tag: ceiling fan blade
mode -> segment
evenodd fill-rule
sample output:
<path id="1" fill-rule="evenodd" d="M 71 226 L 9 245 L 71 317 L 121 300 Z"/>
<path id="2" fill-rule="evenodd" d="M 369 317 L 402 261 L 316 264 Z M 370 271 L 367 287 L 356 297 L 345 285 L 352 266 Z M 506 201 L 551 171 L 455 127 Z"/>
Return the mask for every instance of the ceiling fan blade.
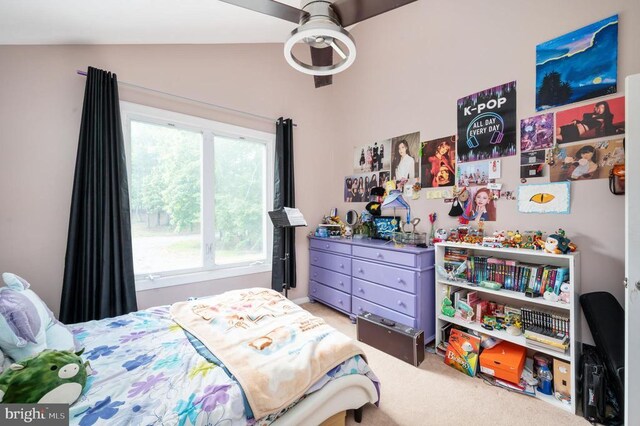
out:
<path id="1" fill-rule="evenodd" d="M 333 9 L 339 17 L 343 27 L 349 26 L 394 9 L 416 1 L 417 0 L 336 0 L 332 5 Z"/>
<path id="2" fill-rule="evenodd" d="M 333 64 L 333 49 L 328 47 L 322 48 L 316 48 L 310 45 L 311 57 L 313 66 L 329 66 Z M 332 75 L 325 76 L 314 76 L 314 81 L 316 89 L 317 88 L 333 84 L 332 83 Z"/>
<path id="3" fill-rule="evenodd" d="M 300 23 L 301 19 L 309 15 L 308 13 L 302 10 L 285 4 L 270 0 L 220 0 L 220 1 L 247 9 L 251 10 L 272 16 L 298 24 Z"/>

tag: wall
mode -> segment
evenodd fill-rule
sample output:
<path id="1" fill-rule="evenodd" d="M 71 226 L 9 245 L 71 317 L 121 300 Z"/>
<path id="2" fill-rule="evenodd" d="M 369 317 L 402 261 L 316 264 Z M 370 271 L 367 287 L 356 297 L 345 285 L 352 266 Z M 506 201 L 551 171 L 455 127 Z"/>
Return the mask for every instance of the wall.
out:
<path id="1" fill-rule="evenodd" d="M 70 202 L 85 81 L 75 70 L 85 70 L 88 65 L 116 72 L 120 80 L 175 94 L 235 108 L 270 117 L 291 117 L 299 125 L 294 132 L 297 203 L 311 223 L 318 223 L 324 210 L 330 205 L 328 192 L 317 188 L 315 175 L 308 173 L 318 161 L 327 164 L 333 151 L 317 149 L 333 138 L 332 128 L 324 120 L 330 104 L 329 91 L 315 91 L 312 79 L 290 68 L 284 60 L 281 45 L 265 44 L 261 45 L 164 46 L 0 46 L 0 94 L 0 193 L 3 199 L 0 214 L 0 272 L 11 271 L 24 277 L 57 315 L 59 306 L 63 275 Z M 270 273 L 264 273 L 235 278 L 138 292 L 138 301 L 141 308 L 247 286 L 270 286 Z M 120 85 L 120 99 L 182 112 L 270 132 L 276 132 L 273 123 L 261 121 L 131 89 Z M 300 266 L 308 263 L 306 229 L 300 227 L 297 231 L 297 252 Z M 307 270 L 303 265 L 299 274 L 300 287 L 289 294 L 292 299 L 307 297 Z"/>
<path id="2" fill-rule="evenodd" d="M 618 13 L 620 17 L 619 33 L 618 94 L 624 94 L 624 76 L 640 72 L 640 59 L 634 41 L 640 39 L 640 2 L 625 1 L 605 2 L 563 1 L 512 2 L 495 0 L 481 3 L 466 0 L 454 2 L 419 1 L 358 25 L 353 32 L 358 48 L 358 57 L 352 69 L 336 77 L 335 88 L 346 101 L 337 104 L 335 123 L 340 125 L 341 138 L 335 142 L 342 147 L 342 157 L 335 168 L 333 201 L 343 212 L 351 208 L 362 209 L 364 204 L 342 203 L 342 178 L 350 173 L 353 147 L 420 130 L 422 142 L 456 133 L 456 101 L 464 96 L 517 79 L 517 119 L 535 115 L 535 48 L 537 44 Z M 611 292 L 623 303 L 624 247 L 624 197 L 610 195 L 607 180 L 574 182 L 571 192 L 571 215 L 529 215 L 517 213 L 516 201 L 498 200 L 498 222 L 486 224 L 490 232 L 497 229 L 542 230 L 547 232 L 562 228 L 579 247 L 582 265 L 582 292 L 605 290 Z M 421 231 L 429 232 L 428 214 L 435 211 L 438 215 L 438 226 L 448 228 L 457 225 L 447 214 L 451 206 L 440 200 L 426 200 L 422 189 L 422 199 L 412 202 L 412 216 L 422 217 Z M 505 190 L 516 190 L 519 183 L 519 156 L 502 159 L 502 180 Z M 529 179 L 529 183 L 545 183 L 549 178 Z"/>

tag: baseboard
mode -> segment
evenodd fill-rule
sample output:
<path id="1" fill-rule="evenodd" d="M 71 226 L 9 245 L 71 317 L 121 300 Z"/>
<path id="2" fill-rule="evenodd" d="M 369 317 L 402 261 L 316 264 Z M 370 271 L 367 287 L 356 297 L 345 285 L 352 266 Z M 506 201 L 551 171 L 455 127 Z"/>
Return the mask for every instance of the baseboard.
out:
<path id="1" fill-rule="evenodd" d="M 302 298 L 291 300 L 291 301 L 299 305 L 310 302 L 310 300 L 308 297 L 304 297 Z"/>

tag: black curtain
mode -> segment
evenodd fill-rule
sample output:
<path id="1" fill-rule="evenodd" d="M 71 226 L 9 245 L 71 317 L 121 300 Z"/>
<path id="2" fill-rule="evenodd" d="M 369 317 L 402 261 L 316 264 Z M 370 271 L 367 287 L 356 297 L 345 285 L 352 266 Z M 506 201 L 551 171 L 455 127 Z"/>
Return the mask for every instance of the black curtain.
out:
<path id="1" fill-rule="evenodd" d="M 284 207 L 295 207 L 295 194 L 293 154 L 293 123 L 291 119 L 284 119 L 280 117 L 276 124 L 274 206 L 274 210 L 278 210 Z M 282 291 L 283 283 L 287 283 L 291 289 L 296 287 L 295 228 L 274 228 L 272 268 L 272 288 L 277 291 Z M 288 261 L 283 260 L 288 251 Z"/>
<path id="2" fill-rule="evenodd" d="M 74 177 L 60 314 L 61 322 L 74 323 L 126 314 L 137 309 L 133 263 L 127 177 L 116 74 L 89 67 L 87 77 Z"/>

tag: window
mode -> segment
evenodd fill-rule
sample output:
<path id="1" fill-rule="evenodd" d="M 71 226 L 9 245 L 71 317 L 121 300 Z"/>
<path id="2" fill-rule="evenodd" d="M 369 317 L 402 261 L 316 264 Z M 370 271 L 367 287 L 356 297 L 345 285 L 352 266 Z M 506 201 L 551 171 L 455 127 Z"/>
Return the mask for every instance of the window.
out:
<path id="1" fill-rule="evenodd" d="M 127 157 L 135 276 L 138 290 L 267 271 L 271 268 L 272 228 L 266 212 L 272 208 L 274 135 L 168 111 L 122 102 L 121 107 Z"/>

